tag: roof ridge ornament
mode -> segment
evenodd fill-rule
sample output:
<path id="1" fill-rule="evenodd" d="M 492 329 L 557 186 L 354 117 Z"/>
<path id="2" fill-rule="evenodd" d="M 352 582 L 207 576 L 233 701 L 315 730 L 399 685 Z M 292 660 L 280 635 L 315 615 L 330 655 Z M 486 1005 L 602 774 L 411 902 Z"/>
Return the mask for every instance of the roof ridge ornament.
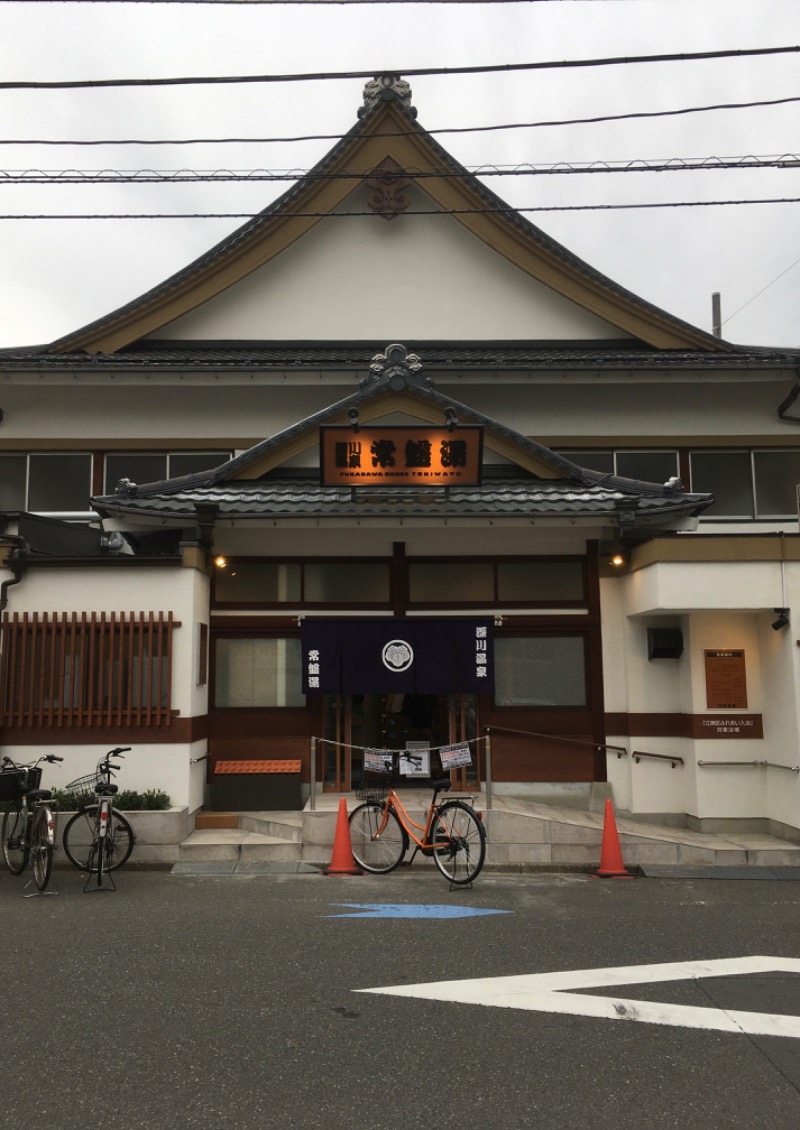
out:
<path id="1" fill-rule="evenodd" d="M 380 101 L 395 101 L 415 119 L 418 111 L 411 105 L 412 90 L 410 85 L 399 73 L 391 72 L 386 72 L 377 75 L 366 83 L 363 92 L 363 106 L 358 109 L 358 117 L 362 118 L 373 109 Z"/>
<path id="2" fill-rule="evenodd" d="M 401 344 L 391 344 L 381 353 L 374 355 L 370 364 L 370 375 L 360 383 L 361 389 L 384 383 L 395 392 L 406 388 L 432 387 L 433 383 L 430 377 L 420 375 L 423 365 L 418 355 L 411 353 Z"/>

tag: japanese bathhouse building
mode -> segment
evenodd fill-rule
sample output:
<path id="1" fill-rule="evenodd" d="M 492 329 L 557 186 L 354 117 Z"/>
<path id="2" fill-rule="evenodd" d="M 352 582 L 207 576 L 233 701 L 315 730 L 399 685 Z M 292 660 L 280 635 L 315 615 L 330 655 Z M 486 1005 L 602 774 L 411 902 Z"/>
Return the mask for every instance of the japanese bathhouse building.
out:
<path id="1" fill-rule="evenodd" d="M 126 785 L 162 788 L 192 813 L 208 801 L 218 759 L 298 759 L 304 787 L 347 793 L 360 773 L 365 748 L 423 749 L 425 771 L 438 772 L 441 747 L 468 742 L 473 764 L 458 773 L 501 792 L 560 797 L 607 782 L 619 811 L 673 817 L 710 830 L 732 820 L 758 821 L 800 837 L 800 563 L 796 485 L 800 480 L 798 356 L 789 351 L 737 346 L 685 323 L 615 284 L 512 210 L 448 154 L 417 120 L 407 83 L 388 74 L 367 85 L 356 123 L 305 179 L 191 265 L 123 308 L 47 346 L 1 351 L 0 496 L 0 751 L 20 759 L 60 751 L 66 780 L 113 745 L 131 745 Z"/>

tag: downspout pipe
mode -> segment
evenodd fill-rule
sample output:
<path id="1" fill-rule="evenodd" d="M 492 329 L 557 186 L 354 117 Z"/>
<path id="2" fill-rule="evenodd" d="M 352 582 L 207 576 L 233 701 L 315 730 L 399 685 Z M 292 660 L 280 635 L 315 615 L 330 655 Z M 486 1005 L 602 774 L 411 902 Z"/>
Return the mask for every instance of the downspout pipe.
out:
<path id="1" fill-rule="evenodd" d="M 20 583 L 28 567 L 27 559 L 25 555 L 26 543 L 23 538 L 14 536 L 2 535 L 0 545 L 14 543 L 6 565 L 12 571 L 12 578 L 0 583 L 0 613 L 6 609 L 8 602 L 7 590 L 12 586 Z"/>
<path id="2" fill-rule="evenodd" d="M 785 399 L 781 403 L 778 407 L 777 412 L 780 419 L 790 422 L 796 422 L 800 423 L 800 416 L 794 415 L 788 415 L 788 410 L 793 405 L 800 395 L 800 368 L 798 366 L 796 382 L 793 388 Z"/>

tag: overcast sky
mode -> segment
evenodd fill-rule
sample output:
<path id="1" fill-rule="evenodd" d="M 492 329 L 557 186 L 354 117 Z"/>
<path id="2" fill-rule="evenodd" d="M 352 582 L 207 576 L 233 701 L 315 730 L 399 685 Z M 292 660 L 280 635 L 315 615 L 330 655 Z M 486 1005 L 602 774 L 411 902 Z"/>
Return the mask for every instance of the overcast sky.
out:
<path id="1" fill-rule="evenodd" d="M 800 0 L 523 0 L 517 3 L 315 4 L 16 2 L 0 2 L 0 78 L 5 82 L 398 70 L 800 45 Z M 694 325 L 711 330 L 712 292 L 721 292 L 724 337 L 743 344 L 800 347 L 800 203 L 529 214 L 528 218 L 615 281 Z M 109 312 L 186 265 L 243 221 L 227 219 L 118 220 L 1 220 L 0 225 L 0 347 L 46 343 Z M 0 90 L 0 140 L 237 137 L 344 133 L 353 125 L 362 99 L 363 79 L 296 83 L 74 90 Z M 800 56 L 792 55 L 410 79 L 420 123 L 428 129 L 541 121 L 800 96 Z M 728 110 L 649 120 L 438 136 L 439 142 L 466 166 L 800 154 L 800 102 L 776 107 Z M 486 183 L 515 207 L 800 197 L 800 169 L 493 177 Z M 334 144 L 331 140 L 294 144 L 72 147 L 0 145 L 0 169 L 307 169 Z M 287 185 L 14 185 L 2 184 L 0 214 L 258 211 Z"/>

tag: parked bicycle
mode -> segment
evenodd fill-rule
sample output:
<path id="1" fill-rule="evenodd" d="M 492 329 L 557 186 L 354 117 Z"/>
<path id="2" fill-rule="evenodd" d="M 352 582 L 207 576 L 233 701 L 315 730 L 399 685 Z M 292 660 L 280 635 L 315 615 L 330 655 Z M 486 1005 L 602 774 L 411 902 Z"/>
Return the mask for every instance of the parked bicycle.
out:
<path id="1" fill-rule="evenodd" d="M 112 801 L 119 788 L 110 778 L 122 767 L 111 759 L 123 757 L 130 747 L 116 747 L 100 759 L 94 773 L 77 779 L 66 786 L 66 790 L 78 795 L 78 809 L 65 826 L 63 836 L 63 845 L 66 856 L 77 869 L 90 872 L 87 884 L 95 874 L 98 887 L 102 885 L 103 876 L 123 866 L 130 857 L 135 841 L 133 829 L 124 814 L 113 807 Z"/>
<path id="2" fill-rule="evenodd" d="M 50 754 L 26 764 L 16 763 L 6 755 L 0 764 L 0 801 L 7 802 L 2 821 L 2 849 L 5 862 L 12 874 L 20 875 L 31 861 L 36 886 L 40 892 L 45 891 L 51 876 L 56 833 L 56 806 L 50 790 L 40 788 L 42 770 L 39 766 L 43 762 L 53 763 L 62 762 L 63 758 Z"/>
<path id="3" fill-rule="evenodd" d="M 356 790 L 356 796 L 364 802 L 356 807 L 349 817 L 352 852 L 357 865 L 370 873 L 383 874 L 394 870 L 404 858 L 412 840 L 416 846 L 410 861 L 420 852 L 433 858 L 441 873 L 454 885 L 469 884 L 476 878 L 484 864 L 486 851 L 486 832 L 480 816 L 466 799 L 438 800 L 439 794 L 451 789 L 450 777 L 431 781 L 433 792 L 424 825 L 412 819 L 394 788 L 398 778 L 401 758 L 416 766 L 422 762 L 419 756 L 401 751 L 387 751 L 383 769 L 364 770 L 362 787 Z"/>

